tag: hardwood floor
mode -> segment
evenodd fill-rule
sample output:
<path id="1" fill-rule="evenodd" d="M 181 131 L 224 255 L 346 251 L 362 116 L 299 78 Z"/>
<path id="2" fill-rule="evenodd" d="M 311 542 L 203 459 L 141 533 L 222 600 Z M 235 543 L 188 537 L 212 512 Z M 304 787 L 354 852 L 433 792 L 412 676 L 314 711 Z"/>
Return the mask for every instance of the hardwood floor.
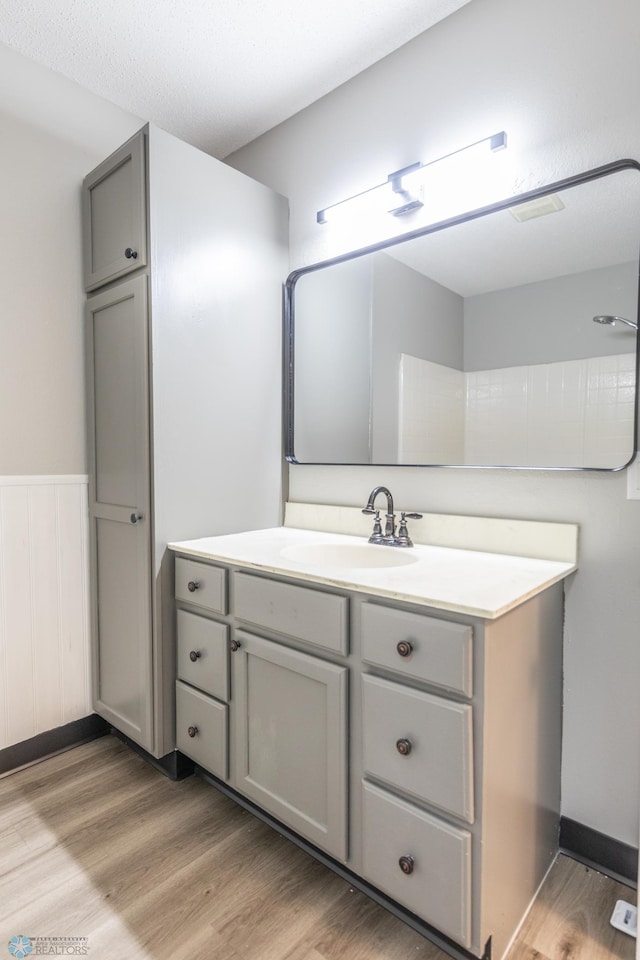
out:
<path id="1" fill-rule="evenodd" d="M 0 780 L 0 957 L 11 936 L 87 937 L 88 956 L 97 960 L 289 960 L 446 960 L 446 955 L 414 931 L 197 777 L 176 784 L 166 779 L 115 738 L 108 736 L 47 760 Z M 561 855 L 557 861 L 508 956 L 508 960 L 633 960 L 636 941 L 611 927 L 608 921 L 617 898 L 636 903 L 634 891 Z"/>

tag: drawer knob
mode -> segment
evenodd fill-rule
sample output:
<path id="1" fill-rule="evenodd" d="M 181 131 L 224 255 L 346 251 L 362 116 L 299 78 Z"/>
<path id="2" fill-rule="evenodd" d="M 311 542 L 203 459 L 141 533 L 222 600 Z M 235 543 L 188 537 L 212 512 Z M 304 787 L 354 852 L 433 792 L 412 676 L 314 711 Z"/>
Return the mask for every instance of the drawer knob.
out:
<path id="1" fill-rule="evenodd" d="M 191 650 L 189 654 L 189 657 L 191 661 L 195 663 L 201 656 L 201 651 Z"/>
<path id="2" fill-rule="evenodd" d="M 413 650 L 413 645 L 408 641 L 399 641 L 396 648 L 398 653 L 401 657 L 409 657 Z"/>
<path id="3" fill-rule="evenodd" d="M 199 589 L 200 585 L 201 584 L 197 581 L 190 580 L 187 585 L 188 591 L 192 593 Z"/>
<path id="4" fill-rule="evenodd" d="M 230 644 L 230 648 L 232 652 L 237 652 L 241 645 L 241 644 L 238 640 L 234 639 L 233 639 Z"/>
<path id="5" fill-rule="evenodd" d="M 396 747 L 398 752 L 403 756 L 409 756 L 412 750 L 412 744 L 410 740 L 405 738 L 400 738 L 396 743 Z"/>
<path id="6" fill-rule="evenodd" d="M 413 873 L 414 867 L 414 858 L 411 856 L 401 856 L 398 861 L 400 868 L 405 875 L 409 875 Z"/>
<path id="7" fill-rule="evenodd" d="M 130 259 L 137 259 L 138 255 L 137 251 L 130 247 L 125 248 L 125 258 Z"/>
<path id="8" fill-rule="evenodd" d="M 189 726 L 187 732 L 189 737 L 194 739 L 199 732 L 199 730 L 197 726 Z"/>

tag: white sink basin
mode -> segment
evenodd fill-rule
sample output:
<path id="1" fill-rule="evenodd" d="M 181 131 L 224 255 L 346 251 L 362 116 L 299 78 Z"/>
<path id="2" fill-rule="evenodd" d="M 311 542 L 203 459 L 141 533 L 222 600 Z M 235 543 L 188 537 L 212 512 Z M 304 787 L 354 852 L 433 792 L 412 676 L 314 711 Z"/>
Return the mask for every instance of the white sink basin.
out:
<path id="1" fill-rule="evenodd" d="M 411 548 L 397 548 L 371 544 L 334 544 L 317 543 L 292 545 L 281 550 L 280 555 L 285 559 L 292 561 L 337 569 L 364 568 L 385 568 L 403 566 L 417 562 L 418 558 L 412 554 Z"/>

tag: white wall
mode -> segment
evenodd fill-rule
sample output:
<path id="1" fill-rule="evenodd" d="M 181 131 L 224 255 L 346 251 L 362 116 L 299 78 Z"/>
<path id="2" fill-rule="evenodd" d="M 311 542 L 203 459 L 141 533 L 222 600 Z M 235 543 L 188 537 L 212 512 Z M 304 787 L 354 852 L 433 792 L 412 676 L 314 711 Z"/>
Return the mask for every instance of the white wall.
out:
<path id="1" fill-rule="evenodd" d="M 83 176 L 141 125 L 140 121 L 0 45 L 0 179 L 2 196 L 0 238 L 0 641 L 0 749 L 92 712 L 88 673 L 89 650 L 86 567 L 86 482 L 83 304 L 81 257 L 80 187 Z"/>
<path id="2" fill-rule="evenodd" d="M 291 214 L 291 266 L 298 267 L 379 238 L 355 233 L 348 238 L 315 223 L 315 211 L 385 179 L 388 173 L 417 160 L 427 161 L 504 128 L 508 133 L 512 174 L 505 193 L 531 188 L 621 157 L 640 157 L 638 18 L 636 0 L 598 0 L 587 5 L 580 0 L 476 0 L 367 71 L 229 158 L 231 163 L 289 197 Z M 564 815 L 635 846 L 638 841 L 638 796 L 640 765 L 640 706 L 637 690 L 640 661 L 638 626 L 640 619 L 640 501 L 625 500 L 625 474 L 434 470 L 400 467 L 387 469 L 295 466 L 290 469 L 291 499 L 361 505 L 374 484 L 389 484 L 400 507 L 431 511 L 578 522 L 581 530 L 579 571 L 566 588 L 565 693 L 562 806 Z"/>

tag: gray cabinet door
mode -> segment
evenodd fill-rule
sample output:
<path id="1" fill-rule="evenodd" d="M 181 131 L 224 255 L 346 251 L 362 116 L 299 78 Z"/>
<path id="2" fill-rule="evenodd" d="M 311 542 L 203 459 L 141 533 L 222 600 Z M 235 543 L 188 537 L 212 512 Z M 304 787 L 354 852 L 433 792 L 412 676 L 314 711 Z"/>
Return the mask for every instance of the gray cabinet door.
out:
<path id="1" fill-rule="evenodd" d="M 83 184 L 84 271 L 85 289 L 92 290 L 112 280 L 122 277 L 147 263 L 147 225 L 145 171 L 145 139 L 142 131 L 113 154 L 86 177 Z"/>
<path id="2" fill-rule="evenodd" d="M 232 694 L 235 716 L 235 787 L 287 825 L 338 859 L 345 860 L 347 855 L 346 818 L 346 745 L 347 669 L 237 630 L 235 638 L 241 645 L 232 656 Z"/>
<path id="3" fill-rule="evenodd" d="M 146 277 L 139 277 L 120 284 L 90 299 L 87 304 L 87 359 L 90 478 L 89 498 L 92 563 L 93 691 L 95 711 L 148 750 L 152 749 L 151 554 L 149 514 L 150 492 L 149 461 L 149 415 Z"/>

